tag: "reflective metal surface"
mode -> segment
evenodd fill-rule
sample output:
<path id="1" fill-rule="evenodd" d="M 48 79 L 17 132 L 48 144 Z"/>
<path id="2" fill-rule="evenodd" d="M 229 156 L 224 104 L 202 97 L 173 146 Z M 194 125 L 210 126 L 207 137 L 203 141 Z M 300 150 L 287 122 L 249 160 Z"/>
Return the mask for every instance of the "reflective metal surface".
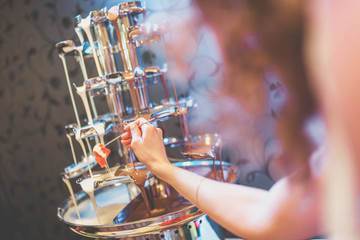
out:
<path id="1" fill-rule="evenodd" d="M 68 166 L 65 168 L 63 173 L 60 173 L 65 177 L 68 179 L 72 179 L 78 177 L 87 172 L 88 172 L 88 165 L 86 160 L 85 158 L 80 162 L 79 162 L 76 164 L 72 164 Z M 96 163 L 95 158 L 93 155 L 90 155 L 89 158 L 89 164 L 90 168 L 92 168 L 97 165 L 97 161 Z"/>
<path id="2" fill-rule="evenodd" d="M 101 218 L 101 225 L 96 224 L 96 221 L 89 197 L 82 191 L 78 192 L 75 196 L 81 218 L 79 220 L 70 197 L 60 204 L 57 215 L 61 221 L 65 223 L 70 229 L 79 234 L 84 236 L 96 238 L 124 238 L 146 236 L 150 236 L 149 239 L 159 239 L 157 235 L 166 234 L 171 229 L 178 228 L 192 222 L 204 215 L 198 208 L 193 205 L 186 205 L 178 211 L 170 212 L 160 216 L 148 218 L 136 221 L 119 224 L 112 224 L 113 219 L 121 209 L 127 206 L 130 201 L 136 197 L 139 191 L 132 182 L 125 180 L 122 182 L 117 182 L 112 185 L 108 185 L 95 191 L 95 196 Z M 203 176 L 211 177 L 213 170 L 213 161 L 201 160 L 203 161 L 190 161 L 173 163 L 178 166 L 199 174 Z M 236 182 L 239 176 L 239 170 L 231 164 L 227 163 L 223 163 L 225 180 L 231 183 Z M 193 239 L 191 238 L 177 238 L 180 239 Z M 220 162 L 216 162 L 217 167 Z M 147 238 L 138 238 L 142 240 Z"/>
<path id="3" fill-rule="evenodd" d="M 216 148 L 220 145 L 221 141 L 221 140 L 218 134 L 206 134 L 194 137 L 191 138 L 191 142 L 184 144 L 181 151 L 183 155 L 187 158 L 192 160 L 203 159 L 212 159 L 216 158 L 215 151 Z"/>

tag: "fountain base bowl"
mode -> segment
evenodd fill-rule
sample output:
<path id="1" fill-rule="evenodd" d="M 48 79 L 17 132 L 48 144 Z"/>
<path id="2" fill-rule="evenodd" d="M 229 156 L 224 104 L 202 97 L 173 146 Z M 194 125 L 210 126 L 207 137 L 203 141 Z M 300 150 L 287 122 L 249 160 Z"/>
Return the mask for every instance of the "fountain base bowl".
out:
<path id="1" fill-rule="evenodd" d="M 143 219 L 116 224 L 113 223 L 114 219 L 120 211 L 124 209 L 129 203 L 139 195 L 139 190 L 130 179 L 123 180 L 96 190 L 95 193 L 95 198 L 100 218 L 98 223 L 92 203 L 88 195 L 82 191 L 78 192 L 75 196 L 81 220 L 79 219 L 76 209 L 70 197 L 65 200 L 58 206 L 57 217 L 73 231 L 84 236 L 94 238 L 153 239 L 196 239 L 204 228 L 205 224 L 200 228 L 200 222 L 204 222 L 203 218 L 204 214 L 195 206 L 188 202 L 173 210 L 170 209 L 166 212 L 159 216 L 153 217 L 146 217 Z M 215 179 L 215 175 L 220 176 L 220 162 L 216 160 L 215 164 L 210 160 L 199 160 L 195 161 L 186 161 L 173 163 L 173 164 L 206 177 Z M 237 181 L 239 176 L 239 170 L 233 165 L 223 161 L 223 173 L 225 181 L 229 183 L 233 183 Z M 152 188 L 157 188 L 158 183 L 165 184 L 160 181 L 150 182 Z M 160 191 L 159 194 L 164 194 L 164 191 Z M 214 165 L 216 170 L 214 175 Z M 167 187 L 173 189 L 168 184 Z M 159 185 L 160 189 L 164 187 Z"/>

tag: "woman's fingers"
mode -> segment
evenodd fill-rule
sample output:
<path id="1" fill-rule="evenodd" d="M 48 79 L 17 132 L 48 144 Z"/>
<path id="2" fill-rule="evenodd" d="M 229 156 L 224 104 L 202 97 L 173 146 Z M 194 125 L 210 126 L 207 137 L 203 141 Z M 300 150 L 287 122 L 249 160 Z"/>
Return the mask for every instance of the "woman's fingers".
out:
<path id="1" fill-rule="evenodd" d="M 158 128 L 156 128 L 157 131 L 161 138 L 163 137 L 163 133 L 162 129 Z"/>
<path id="2" fill-rule="evenodd" d="M 149 122 L 147 120 L 143 118 L 140 118 L 135 121 L 135 123 L 139 126 L 141 124 L 145 124 Z"/>
<path id="3" fill-rule="evenodd" d="M 154 135 L 155 134 L 157 133 L 156 128 L 154 125 L 147 123 L 146 123 L 141 126 L 141 130 L 143 134 L 143 139 L 144 139 L 149 136 L 150 138 L 148 139 L 153 139 Z"/>
<path id="4" fill-rule="evenodd" d="M 122 140 L 127 140 L 132 138 L 131 133 L 132 132 L 128 132 L 124 133 L 121 137 Z"/>
<path id="5" fill-rule="evenodd" d="M 131 145 L 132 139 L 128 139 L 126 140 L 122 140 L 121 143 L 126 146 L 126 147 L 131 148 Z"/>
<path id="6" fill-rule="evenodd" d="M 141 124 L 147 123 L 148 122 L 147 120 L 143 118 L 140 118 L 131 123 L 134 123 L 138 126 Z M 130 125 L 132 124 L 130 123 L 131 124 L 127 124 L 124 128 L 125 131 L 128 132 L 131 130 Z"/>
<path id="7" fill-rule="evenodd" d="M 132 138 L 131 130 L 131 126 L 129 125 L 134 124 L 138 126 L 141 124 L 146 123 L 148 122 L 145 119 L 141 118 L 139 119 L 138 119 L 132 123 L 129 124 L 124 127 L 124 129 L 126 132 L 121 136 L 122 140 L 127 140 Z"/>
<path id="8" fill-rule="evenodd" d="M 127 133 L 128 132 L 130 131 L 130 124 L 129 124 L 125 126 L 124 129 Z"/>
<path id="9" fill-rule="evenodd" d="M 157 128 L 151 124 L 145 119 L 144 118 L 140 118 L 135 121 L 131 123 L 124 128 L 127 132 L 122 135 L 122 144 L 128 147 L 129 148 L 133 148 L 135 143 L 136 144 L 141 143 L 146 139 L 151 139 L 153 140 L 159 136 L 162 138 L 162 130 Z"/>
<path id="10" fill-rule="evenodd" d="M 132 143 L 139 141 L 143 140 L 142 139 L 142 134 L 140 129 L 136 123 L 134 122 L 130 124 L 130 129 L 132 137 Z"/>

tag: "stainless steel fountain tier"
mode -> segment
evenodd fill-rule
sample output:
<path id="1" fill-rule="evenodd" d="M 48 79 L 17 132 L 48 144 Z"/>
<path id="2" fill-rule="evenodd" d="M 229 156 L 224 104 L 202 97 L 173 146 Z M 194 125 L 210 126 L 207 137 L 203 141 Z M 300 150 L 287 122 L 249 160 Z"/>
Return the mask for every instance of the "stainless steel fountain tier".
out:
<path id="1" fill-rule="evenodd" d="M 138 239 L 151 240 L 156 239 L 160 240 L 169 239 L 196 239 L 214 230 L 208 224 L 207 226 L 203 218 L 204 214 L 195 206 L 188 202 L 185 203 L 175 211 L 171 210 L 159 216 L 146 218 L 139 220 L 116 224 L 113 223 L 114 219 L 120 211 L 126 207 L 130 202 L 138 196 L 139 191 L 131 180 L 122 180 L 94 191 L 100 217 L 101 224 L 97 224 L 93 207 L 88 195 L 81 191 L 75 195 L 81 219 L 78 219 L 73 203 L 70 198 L 63 201 L 58 208 L 57 216 L 63 222 L 73 231 L 84 236 L 94 238 L 107 238 Z M 187 161 L 173 163 L 178 166 L 206 177 L 213 178 L 214 172 L 212 160 L 199 160 L 197 161 Z M 239 176 L 239 170 L 232 164 L 224 162 L 223 169 L 226 182 L 233 183 L 237 181 Z M 216 161 L 217 172 L 219 170 L 220 162 Z M 172 188 L 168 184 L 167 188 Z"/>

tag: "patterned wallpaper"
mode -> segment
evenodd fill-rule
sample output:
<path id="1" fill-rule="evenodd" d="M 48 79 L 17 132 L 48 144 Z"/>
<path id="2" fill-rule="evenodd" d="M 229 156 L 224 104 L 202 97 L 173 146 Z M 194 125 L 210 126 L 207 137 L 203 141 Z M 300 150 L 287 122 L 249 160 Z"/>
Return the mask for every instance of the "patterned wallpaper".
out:
<path id="1" fill-rule="evenodd" d="M 58 42 L 69 38 L 77 41 L 73 27 L 73 19 L 78 13 L 85 17 L 90 10 L 114 6 L 121 1 L 91 0 L 1 0 L 0 5 L 0 124 L 0 238 L 13 239 L 84 239 L 70 231 L 56 218 L 57 205 L 68 196 L 68 192 L 59 175 L 65 166 L 71 163 L 71 154 L 64 130 L 66 124 L 75 122 L 62 65 L 54 46 Z M 276 75 L 270 73 L 264 79 L 269 92 L 270 105 L 265 109 L 263 115 L 254 117 L 245 116 L 244 125 L 256 130 L 252 136 L 252 140 L 246 139 L 239 142 L 238 146 L 229 147 L 229 159 L 241 168 L 241 183 L 266 188 L 271 187 L 269 160 L 277 147 L 273 130 L 276 114 L 276 108 L 271 108 L 272 103 L 276 105 L 283 97 L 283 92 Z M 200 70 L 188 76 L 189 93 L 199 94 L 197 87 L 202 86 L 201 79 L 218 78 L 221 72 L 221 63 L 216 53 L 210 57 L 206 47 L 214 45 L 211 34 L 204 33 L 195 41 L 199 46 L 191 61 L 195 69 Z M 148 14 L 171 11 L 179 17 L 191 5 L 189 1 L 157 0 L 147 2 Z M 70 77 L 74 79 L 81 78 L 80 69 L 75 65 L 70 65 Z M 201 67 L 213 70 L 215 71 L 201 71 Z M 80 117 L 86 116 L 82 112 Z"/>

